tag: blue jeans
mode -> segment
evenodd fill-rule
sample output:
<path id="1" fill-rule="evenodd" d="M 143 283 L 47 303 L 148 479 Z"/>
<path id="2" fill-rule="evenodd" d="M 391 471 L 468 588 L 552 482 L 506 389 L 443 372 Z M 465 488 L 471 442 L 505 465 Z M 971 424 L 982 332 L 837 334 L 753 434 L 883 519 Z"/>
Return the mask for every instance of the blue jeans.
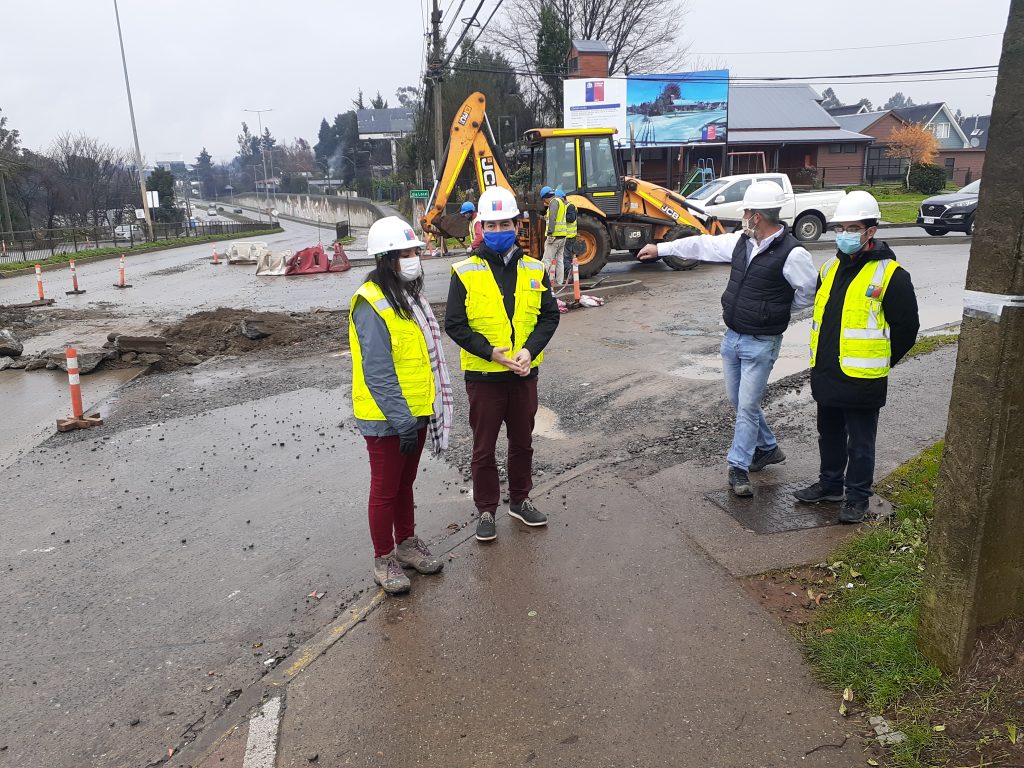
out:
<path id="1" fill-rule="evenodd" d="M 730 466 L 747 470 L 752 461 L 755 448 L 770 450 L 777 446 L 777 441 L 767 424 L 761 405 L 769 376 L 780 351 L 782 340 L 782 335 L 768 336 L 740 334 L 730 329 L 726 334 L 721 345 L 721 351 L 727 396 L 737 412 L 734 437 L 727 459 Z"/>

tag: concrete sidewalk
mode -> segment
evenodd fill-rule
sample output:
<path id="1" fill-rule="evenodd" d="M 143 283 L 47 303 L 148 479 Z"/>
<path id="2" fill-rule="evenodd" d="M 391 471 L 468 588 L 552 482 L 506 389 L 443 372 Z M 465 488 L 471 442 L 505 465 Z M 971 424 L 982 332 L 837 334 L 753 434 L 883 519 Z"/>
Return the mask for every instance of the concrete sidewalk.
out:
<path id="1" fill-rule="evenodd" d="M 467 529 L 454 544 L 443 575 L 415 578 L 411 595 L 390 599 L 272 696 L 284 697 L 276 753 L 262 766 L 447 766 L 678 766 L 709 768 L 861 765 L 860 722 L 838 716 L 838 698 L 815 684 L 793 638 L 745 594 L 735 577 L 821 558 L 853 531 L 838 526 L 759 537 L 744 529 L 704 497 L 721 486 L 720 470 L 683 462 L 652 476 L 628 478 L 629 460 L 614 466 L 592 461 L 538 487 L 534 497 L 551 518 L 547 529 L 528 529 L 502 514 L 497 542 L 482 546 Z M 901 365 L 880 430 L 878 478 L 942 435 L 955 347 Z M 805 390 L 786 396 L 786 407 L 805 423 L 785 429 L 792 462 L 757 475 L 755 483 L 774 484 L 812 478 L 816 469 L 812 405 Z M 251 755 L 258 746 L 243 726 L 206 765 L 241 765 L 248 739 Z"/>

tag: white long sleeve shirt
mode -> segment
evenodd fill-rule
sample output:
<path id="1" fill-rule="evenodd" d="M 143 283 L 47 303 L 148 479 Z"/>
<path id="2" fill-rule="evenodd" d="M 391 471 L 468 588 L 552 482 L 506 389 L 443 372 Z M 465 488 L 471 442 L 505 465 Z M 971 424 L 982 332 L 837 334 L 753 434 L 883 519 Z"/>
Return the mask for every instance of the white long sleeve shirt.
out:
<path id="1" fill-rule="evenodd" d="M 671 255 L 683 258 L 709 262 L 731 262 L 734 250 L 741 237 L 741 232 L 718 235 L 703 235 L 687 237 L 657 244 L 659 256 Z M 813 305 L 817 284 L 818 273 L 812 261 L 810 253 L 804 247 L 797 247 L 791 251 L 783 267 L 783 277 L 795 291 L 791 309 L 794 312 Z M 747 241 L 747 266 L 757 256 L 766 250 L 771 243 L 785 232 L 784 227 L 757 244 L 752 238 Z"/>

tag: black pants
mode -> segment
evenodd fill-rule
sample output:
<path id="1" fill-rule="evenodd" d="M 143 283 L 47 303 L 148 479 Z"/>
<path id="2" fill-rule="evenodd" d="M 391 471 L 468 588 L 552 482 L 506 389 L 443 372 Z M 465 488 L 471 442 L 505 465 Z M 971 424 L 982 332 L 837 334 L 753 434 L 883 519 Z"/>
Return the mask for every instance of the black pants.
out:
<path id="1" fill-rule="evenodd" d="M 819 434 L 820 472 L 819 482 L 825 490 L 831 493 L 841 492 L 845 485 L 847 501 L 864 501 L 871 497 L 875 459 L 875 446 L 879 409 L 855 409 L 826 407 L 819 404 L 817 410 L 817 426 Z"/>

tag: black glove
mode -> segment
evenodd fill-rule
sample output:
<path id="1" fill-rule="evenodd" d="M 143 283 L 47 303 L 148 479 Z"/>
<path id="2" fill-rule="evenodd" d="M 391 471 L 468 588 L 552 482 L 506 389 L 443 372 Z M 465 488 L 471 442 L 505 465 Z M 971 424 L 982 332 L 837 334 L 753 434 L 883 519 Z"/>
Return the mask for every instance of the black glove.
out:
<path id="1" fill-rule="evenodd" d="M 413 429 L 406 432 L 400 433 L 400 453 L 404 455 L 410 455 L 416 452 L 418 445 L 418 429 Z"/>

